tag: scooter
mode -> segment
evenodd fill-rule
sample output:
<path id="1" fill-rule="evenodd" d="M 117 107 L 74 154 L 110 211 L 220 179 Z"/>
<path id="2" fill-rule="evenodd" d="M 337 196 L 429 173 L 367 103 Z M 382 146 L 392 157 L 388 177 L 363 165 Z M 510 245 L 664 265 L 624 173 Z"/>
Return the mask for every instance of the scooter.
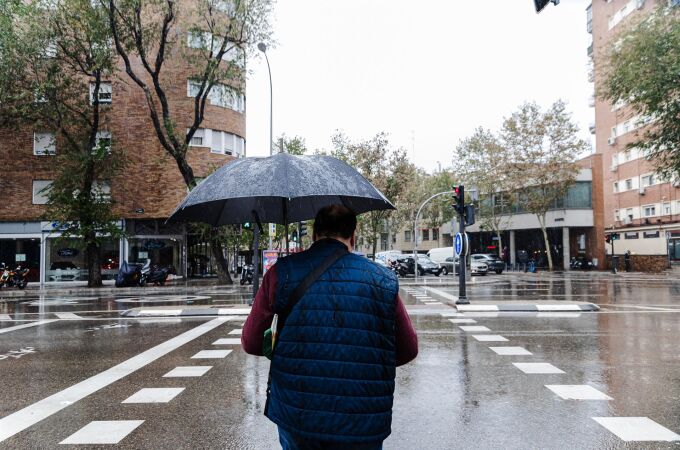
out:
<path id="1" fill-rule="evenodd" d="M 29 269 L 27 268 L 22 268 L 20 264 L 13 271 L 4 263 L 0 263 L 0 288 L 4 287 L 17 287 L 23 290 L 27 286 Z"/>
<path id="2" fill-rule="evenodd" d="M 161 267 L 157 265 L 153 265 L 145 274 L 144 269 L 142 269 L 143 281 L 143 285 L 147 283 L 153 283 L 154 285 L 158 285 L 163 286 L 167 279 L 170 274 L 175 274 L 176 272 L 173 266 Z"/>
<path id="3" fill-rule="evenodd" d="M 246 283 L 251 284 L 253 283 L 254 266 L 251 264 L 246 264 L 246 265 L 242 267 L 240 282 L 241 285 L 245 285 Z"/>
<path id="4" fill-rule="evenodd" d="M 406 276 L 408 272 L 408 267 L 404 264 L 397 261 L 392 260 L 389 265 L 389 269 L 394 272 L 397 276 L 398 277 L 406 277 Z"/>
<path id="5" fill-rule="evenodd" d="M 570 261 L 570 269 L 575 270 L 590 270 L 595 267 L 592 261 L 584 257 L 572 257 Z"/>

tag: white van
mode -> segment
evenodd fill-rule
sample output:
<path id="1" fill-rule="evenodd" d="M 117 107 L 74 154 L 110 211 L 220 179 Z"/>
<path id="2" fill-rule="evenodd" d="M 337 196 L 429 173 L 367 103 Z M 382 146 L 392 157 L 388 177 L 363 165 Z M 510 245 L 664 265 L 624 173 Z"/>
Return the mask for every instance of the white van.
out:
<path id="1" fill-rule="evenodd" d="M 427 255 L 430 259 L 436 263 L 441 263 L 445 261 L 447 257 L 454 257 L 454 251 L 453 247 L 444 247 L 442 248 L 435 248 L 428 251 Z"/>

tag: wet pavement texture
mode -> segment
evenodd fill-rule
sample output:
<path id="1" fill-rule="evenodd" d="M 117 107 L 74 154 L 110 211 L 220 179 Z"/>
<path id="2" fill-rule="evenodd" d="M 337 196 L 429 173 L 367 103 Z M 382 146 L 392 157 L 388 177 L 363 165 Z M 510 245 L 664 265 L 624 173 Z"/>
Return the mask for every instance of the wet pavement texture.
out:
<path id="1" fill-rule="evenodd" d="M 458 287 L 403 283 L 401 293 L 418 333 L 420 350 L 417 360 L 398 369 L 392 434 L 385 442 L 385 449 L 680 449 L 680 410 L 680 281 L 645 274 L 616 277 L 603 274 L 576 273 L 572 274 L 519 274 L 487 275 L 482 283 L 470 283 L 468 291 L 470 302 L 481 301 L 584 301 L 596 303 L 602 310 L 592 313 L 458 313 L 448 302 L 458 294 Z M 247 287 L 214 287 L 185 294 L 78 296 L 48 295 L 0 300 L 0 377 L 3 381 L 3 400 L 0 404 L 0 448 L 175 448 L 278 449 L 277 429 L 263 415 L 268 360 L 244 354 L 237 342 L 245 315 L 216 318 L 123 318 L 121 311 L 140 306 L 214 305 L 244 307 L 251 294 Z M 197 369 L 195 376 L 164 376 L 173 373 L 192 374 L 186 367 Z M 616 429 L 620 418 L 632 418 Z M 138 391 L 148 402 L 138 404 Z"/>

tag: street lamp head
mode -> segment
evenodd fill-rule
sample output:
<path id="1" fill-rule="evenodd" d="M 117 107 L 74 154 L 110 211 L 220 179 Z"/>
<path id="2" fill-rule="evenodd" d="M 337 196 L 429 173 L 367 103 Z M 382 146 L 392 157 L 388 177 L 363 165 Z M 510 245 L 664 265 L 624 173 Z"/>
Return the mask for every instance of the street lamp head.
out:
<path id="1" fill-rule="evenodd" d="M 266 53 L 267 48 L 265 43 L 260 42 L 257 46 L 260 51 L 264 53 Z"/>

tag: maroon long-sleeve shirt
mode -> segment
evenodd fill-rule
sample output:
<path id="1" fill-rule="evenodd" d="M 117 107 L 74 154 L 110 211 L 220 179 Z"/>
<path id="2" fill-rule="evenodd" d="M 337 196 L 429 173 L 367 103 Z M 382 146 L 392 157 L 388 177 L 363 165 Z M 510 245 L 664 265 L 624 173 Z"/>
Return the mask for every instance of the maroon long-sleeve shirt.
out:
<path id="1" fill-rule="evenodd" d="M 256 295 L 251 312 L 244 325 L 241 339 L 243 350 L 250 354 L 262 356 L 263 337 L 264 331 L 270 327 L 274 314 L 274 307 L 277 284 L 276 264 L 264 274 L 264 276 L 260 287 Z M 415 358 L 418 353 L 417 335 L 401 298 L 397 294 L 396 323 L 396 365 L 399 366 L 407 363 Z"/>

